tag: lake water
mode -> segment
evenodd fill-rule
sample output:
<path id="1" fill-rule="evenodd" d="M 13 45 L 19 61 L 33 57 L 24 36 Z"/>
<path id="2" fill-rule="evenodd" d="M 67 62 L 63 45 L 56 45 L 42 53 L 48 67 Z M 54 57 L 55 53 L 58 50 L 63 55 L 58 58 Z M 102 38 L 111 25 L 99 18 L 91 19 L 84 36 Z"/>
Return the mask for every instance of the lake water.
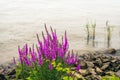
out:
<path id="1" fill-rule="evenodd" d="M 67 30 L 67 34 L 69 39 L 70 47 L 70 49 L 78 50 L 103 49 L 108 48 L 107 40 L 106 27 L 106 21 L 109 21 L 110 26 L 114 26 L 111 35 L 110 47 L 115 47 L 113 48 L 119 49 L 120 47 L 120 0 L 0 0 L 0 63 L 2 63 L 12 59 L 13 56 L 17 56 L 17 46 L 20 45 L 22 46 L 25 43 L 31 44 L 35 43 L 36 45 L 36 34 L 37 32 L 40 36 L 41 35 L 41 31 L 44 31 L 44 23 L 46 23 L 48 27 L 48 29 L 50 25 L 57 30 L 57 34 L 60 36 L 63 35 L 65 30 Z M 88 42 L 87 39 L 87 33 L 85 29 L 85 26 L 87 22 L 92 23 L 96 22 L 97 25 L 96 30 L 96 36 L 94 42 L 91 38 Z M 91 28 L 89 32 L 92 32 Z"/>

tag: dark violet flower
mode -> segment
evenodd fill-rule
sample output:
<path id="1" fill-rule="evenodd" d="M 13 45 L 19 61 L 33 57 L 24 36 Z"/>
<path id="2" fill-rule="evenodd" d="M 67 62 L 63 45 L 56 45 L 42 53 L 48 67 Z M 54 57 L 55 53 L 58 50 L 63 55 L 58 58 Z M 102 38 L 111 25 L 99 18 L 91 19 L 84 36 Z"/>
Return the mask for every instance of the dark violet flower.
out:
<path id="1" fill-rule="evenodd" d="M 73 76 L 72 71 L 71 73 L 70 71 L 69 76 Z"/>
<path id="2" fill-rule="evenodd" d="M 76 68 L 77 71 L 81 70 L 80 69 L 80 64 L 78 64 Z"/>
<path id="3" fill-rule="evenodd" d="M 19 58 L 21 64 L 23 64 L 23 55 L 24 55 L 21 49 L 20 50 L 20 46 L 18 46 Z"/>
<path id="4" fill-rule="evenodd" d="M 43 62 L 43 61 L 42 57 L 39 57 L 38 60 L 38 65 L 41 66 L 42 66 Z"/>
<path id="5" fill-rule="evenodd" d="M 36 46 L 38 54 L 38 64 L 40 67 L 43 63 L 42 52 L 41 53 L 40 48 L 38 48 L 37 44 Z"/>
<path id="6" fill-rule="evenodd" d="M 37 55 L 35 51 L 34 52 L 34 47 L 33 47 L 32 51 L 30 47 L 30 56 L 32 57 L 30 57 L 32 62 L 35 62 L 37 59 Z"/>
<path id="7" fill-rule="evenodd" d="M 29 60 L 27 57 L 24 57 L 24 61 L 27 66 L 30 66 L 31 64 L 30 58 Z"/>
<path id="8" fill-rule="evenodd" d="M 26 43 L 24 47 L 24 52 L 25 52 L 27 56 L 28 53 L 28 45 Z"/>
<path id="9" fill-rule="evenodd" d="M 76 64 L 78 60 L 79 59 L 75 56 L 74 55 L 73 51 L 72 53 L 68 52 L 68 54 L 65 60 L 67 64 L 70 64 L 68 65 L 72 64 Z"/>
<path id="10" fill-rule="evenodd" d="M 31 65 L 31 64 L 36 62 L 37 63 L 41 66 L 44 62 L 45 61 L 47 60 L 50 61 L 56 60 L 57 57 L 59 57 L 65 61 L 66 63 L 70 65 L 71 64 L 75 64 L 78 60 L 78 56 L 73 53 L 73 50 L 72 53 L 68 52 L 69 45 L 67 37 L 66 30 L 64 36 L 62 37 L 62 41 L 61 43 L 58 39 L 57 33 L 56 35 L 56 30 L 53 30 L 51 26 L 51 33 L 49 33 L 47 29 L 46 24 L 45 25 L 46 35 L 44 35 L 43 31 L 42 33 L 43 41 L 40 40 L 38 35 L 37 33 L 38 45 L 36 45 L 36 48 L 37 50 L 34 49 L 34 45 L 33 48 L 28 48 L 28 46 L 26 43 L 25 45 L 21 50 L 19 46 L 18 45 L 18 49 L 20 61 L 21 64 L 25 63 L 27 65 Z M 50 71 L 52 68 L 52 64 L 49 65 Z M 67 51 L 68 53 L 66 56 Z"/>
<path id="11" fill-rule="evenodd" d="M 49 67 L 49 69 L 52 70 L 53 68 L 52 64 L 50 62 Z"/>

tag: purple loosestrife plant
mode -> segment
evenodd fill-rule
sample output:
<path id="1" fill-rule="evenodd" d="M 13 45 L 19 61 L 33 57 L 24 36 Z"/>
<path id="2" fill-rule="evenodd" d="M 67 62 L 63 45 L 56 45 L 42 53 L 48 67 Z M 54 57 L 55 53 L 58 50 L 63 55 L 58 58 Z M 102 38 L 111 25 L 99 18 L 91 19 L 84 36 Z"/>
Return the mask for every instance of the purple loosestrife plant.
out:
<path id="1" fill-rule="evenodd" d="M 52 70 L 53 68 L 52 64 L 49 64 L 49 69 Z"/>
<path id="2" fill-rule="evenodd" d="M 78 57 L 77 53 L 76 56 L 73 52 L 73 50 L 71 54 L 68 50 L 69 45 L 68 41 L 66 31 L 65 32 L 64 37 L 62 37 L 62 42 L 59 41 L 56 32 L 56 30 L 53 30 L 51 26 L 51 33 L 48 32 L 46 25 L 45 24 L 46 35 L 42 32 L 43 41 L 40 40 L 38 34 L 37 35 L 38 45 L 36 45 L 36 49 L 34 48 L 34 44 L 32 48 L 28 48 L 28 46 L 26 43 L 25 46 L 21 49 L 19 45 L 18 48 L 19 58 L 20 62 L 18 70 L 17 70 L 19 74 L 16 75 L 18 76 L 24 80 L 56 80 L 62 80 L 62 78 L 70 73 L 70 66 L 76 64 L 78 61 Z M 75 70 L 79 70 L 80 68 L 80 66 L 79 63 Z M 15 60 L 14 61 L 15 63 Z"/>
<path id="3" fill-rule="evenodd" d="M 80 69 L 80 64 L 78 64 L 76 68 L 77 71 L 81 70 Z"/>

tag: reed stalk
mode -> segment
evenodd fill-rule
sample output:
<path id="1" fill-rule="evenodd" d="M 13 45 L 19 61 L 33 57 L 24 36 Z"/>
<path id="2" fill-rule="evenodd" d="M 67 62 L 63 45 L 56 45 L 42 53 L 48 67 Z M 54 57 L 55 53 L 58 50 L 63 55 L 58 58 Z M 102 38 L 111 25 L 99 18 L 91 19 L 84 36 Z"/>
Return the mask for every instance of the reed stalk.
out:
<path id="1" fill-rule="evenodd" d="M 89 39 L 90 35 L 89 24 L 87 23 L 85 27 L 86 27 L 87 37 L 87 46 L 89 43 Z"/>
<path id="2" fill-rule="evenodd" d="M 93 40 L 95 40 L 96 33 L 95 35 L 96 31 L 96 23 L 92 24 L 93 33 L 92 38 L 93 36 Z"/>
<path id="3" fill-rule="evenodd" d="M 111 35 L 111 27 L 108 23 L 108 20 L 106 23 L 107 35 L 107 41 L 108 49 L 110 47 Z"/>

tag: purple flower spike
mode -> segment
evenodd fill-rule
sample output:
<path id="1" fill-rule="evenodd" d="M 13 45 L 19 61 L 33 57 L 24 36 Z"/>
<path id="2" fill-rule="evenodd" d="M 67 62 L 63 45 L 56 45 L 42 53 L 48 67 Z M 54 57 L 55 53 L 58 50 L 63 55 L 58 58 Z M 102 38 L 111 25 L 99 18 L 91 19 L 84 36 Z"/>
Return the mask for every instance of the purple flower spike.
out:
<path id="1" fill-rule="evenodd" d="M 76 68 L 77 71 L 81 70 L 80 69 L 80 64 L 78 64 Z"/>
<path id="2" fill-rule="evenodd" d="M 41 66 L 42 66 L 43 62 L 43 61 L 42 57 L 39 57 L 38 60 L 38 65 Z"/>
<path id="3" fill-rule="evenodd" d="M 25 64 L 30 65 L 36 63 L 38 63 L 38 65 L 42 66 L 43 63 L 44 65 L 44 61 L 49 61 L 56 60 L 57 57 L 58 59 L 58 57 L 65 61 L 68 65 L 75 64 L 76 64 L 76 63 L 78 60 L 78 55 L 75 55 L 72 50 L 72 53 L 68 52 L 69 45 L 67 37 L 66 30 L 64 36 L 62 37 L 62 41 L 61 43 L 58 39 L 57 33 L 56 35 L 56 30 L 52 29 L 52 27 L 50 27 L 51 29 L 51 34 L 47 28 L 46 23 L 45 26 L 46 35 L 44 35 L 43 31 L 42 34 L 43 41 L 40 40 L 38 34 L 37 35 L 38 45 L 36 45 L 36 48 L 37 50 L 34 49 L 34 45 L 33 48 L 28 48 L 28 46 L 26 43 L 25 45 L 21 50 L 19 46 L 18 47 L 19 56 L 21 64 Z M 49 69 L 52 70 L 52 64 L 49 64 Z M 68 53 L 66 56 L 67 51 Z"/>
<path id="4" fill-rule="evenodd" d="M 26 55 L 28 54 L 28 46 L 29 45 L 25 44 L 25 47 L 24 47 Z"/>
<path id="5" fill-rule="evenodd" d="M 52 70 L 53 68 L 52 64 L 50 62 L 49 67 L 49 69 Z"/>
<path id="6" fill-rule="evenodd" d="M 34 46 L 32 50 L 31 49 L 30 47 L 30 51 L 31 61 L 34 62 L 37 60 L 37 56 L 34 50 Z"/>
<path id="7" fill-rule="evenodd" d="M 20 50 L 20 46 L 18 46 L 18 50 L 20 63 L 23 64 L 23 53 L 21 49 Z"/>
<path id="8" fill-rule="evenodd" d="M 38 47 L 36 44 L 36 46 L 38 54 L 38 65 L 41 66 L 43 64 L 42 53 Z"/>
<path id="9" fill-rule="evenodd" d="M 26 57 L 25 56 L 24 61 L 27 66 L 30 66 L 31 64 L 30 60 Z"/>
<path id="10" fill-rule="evenodd" d="M 66 61 L 66 63 L 70 65 L 71 64 L 75 64 L 79 61 L 78 60 L 77 54 L 75 57 L 73 52 L 72 50 L 72 53 L 68 52 L 68 54 L 65 61 Z"/>

